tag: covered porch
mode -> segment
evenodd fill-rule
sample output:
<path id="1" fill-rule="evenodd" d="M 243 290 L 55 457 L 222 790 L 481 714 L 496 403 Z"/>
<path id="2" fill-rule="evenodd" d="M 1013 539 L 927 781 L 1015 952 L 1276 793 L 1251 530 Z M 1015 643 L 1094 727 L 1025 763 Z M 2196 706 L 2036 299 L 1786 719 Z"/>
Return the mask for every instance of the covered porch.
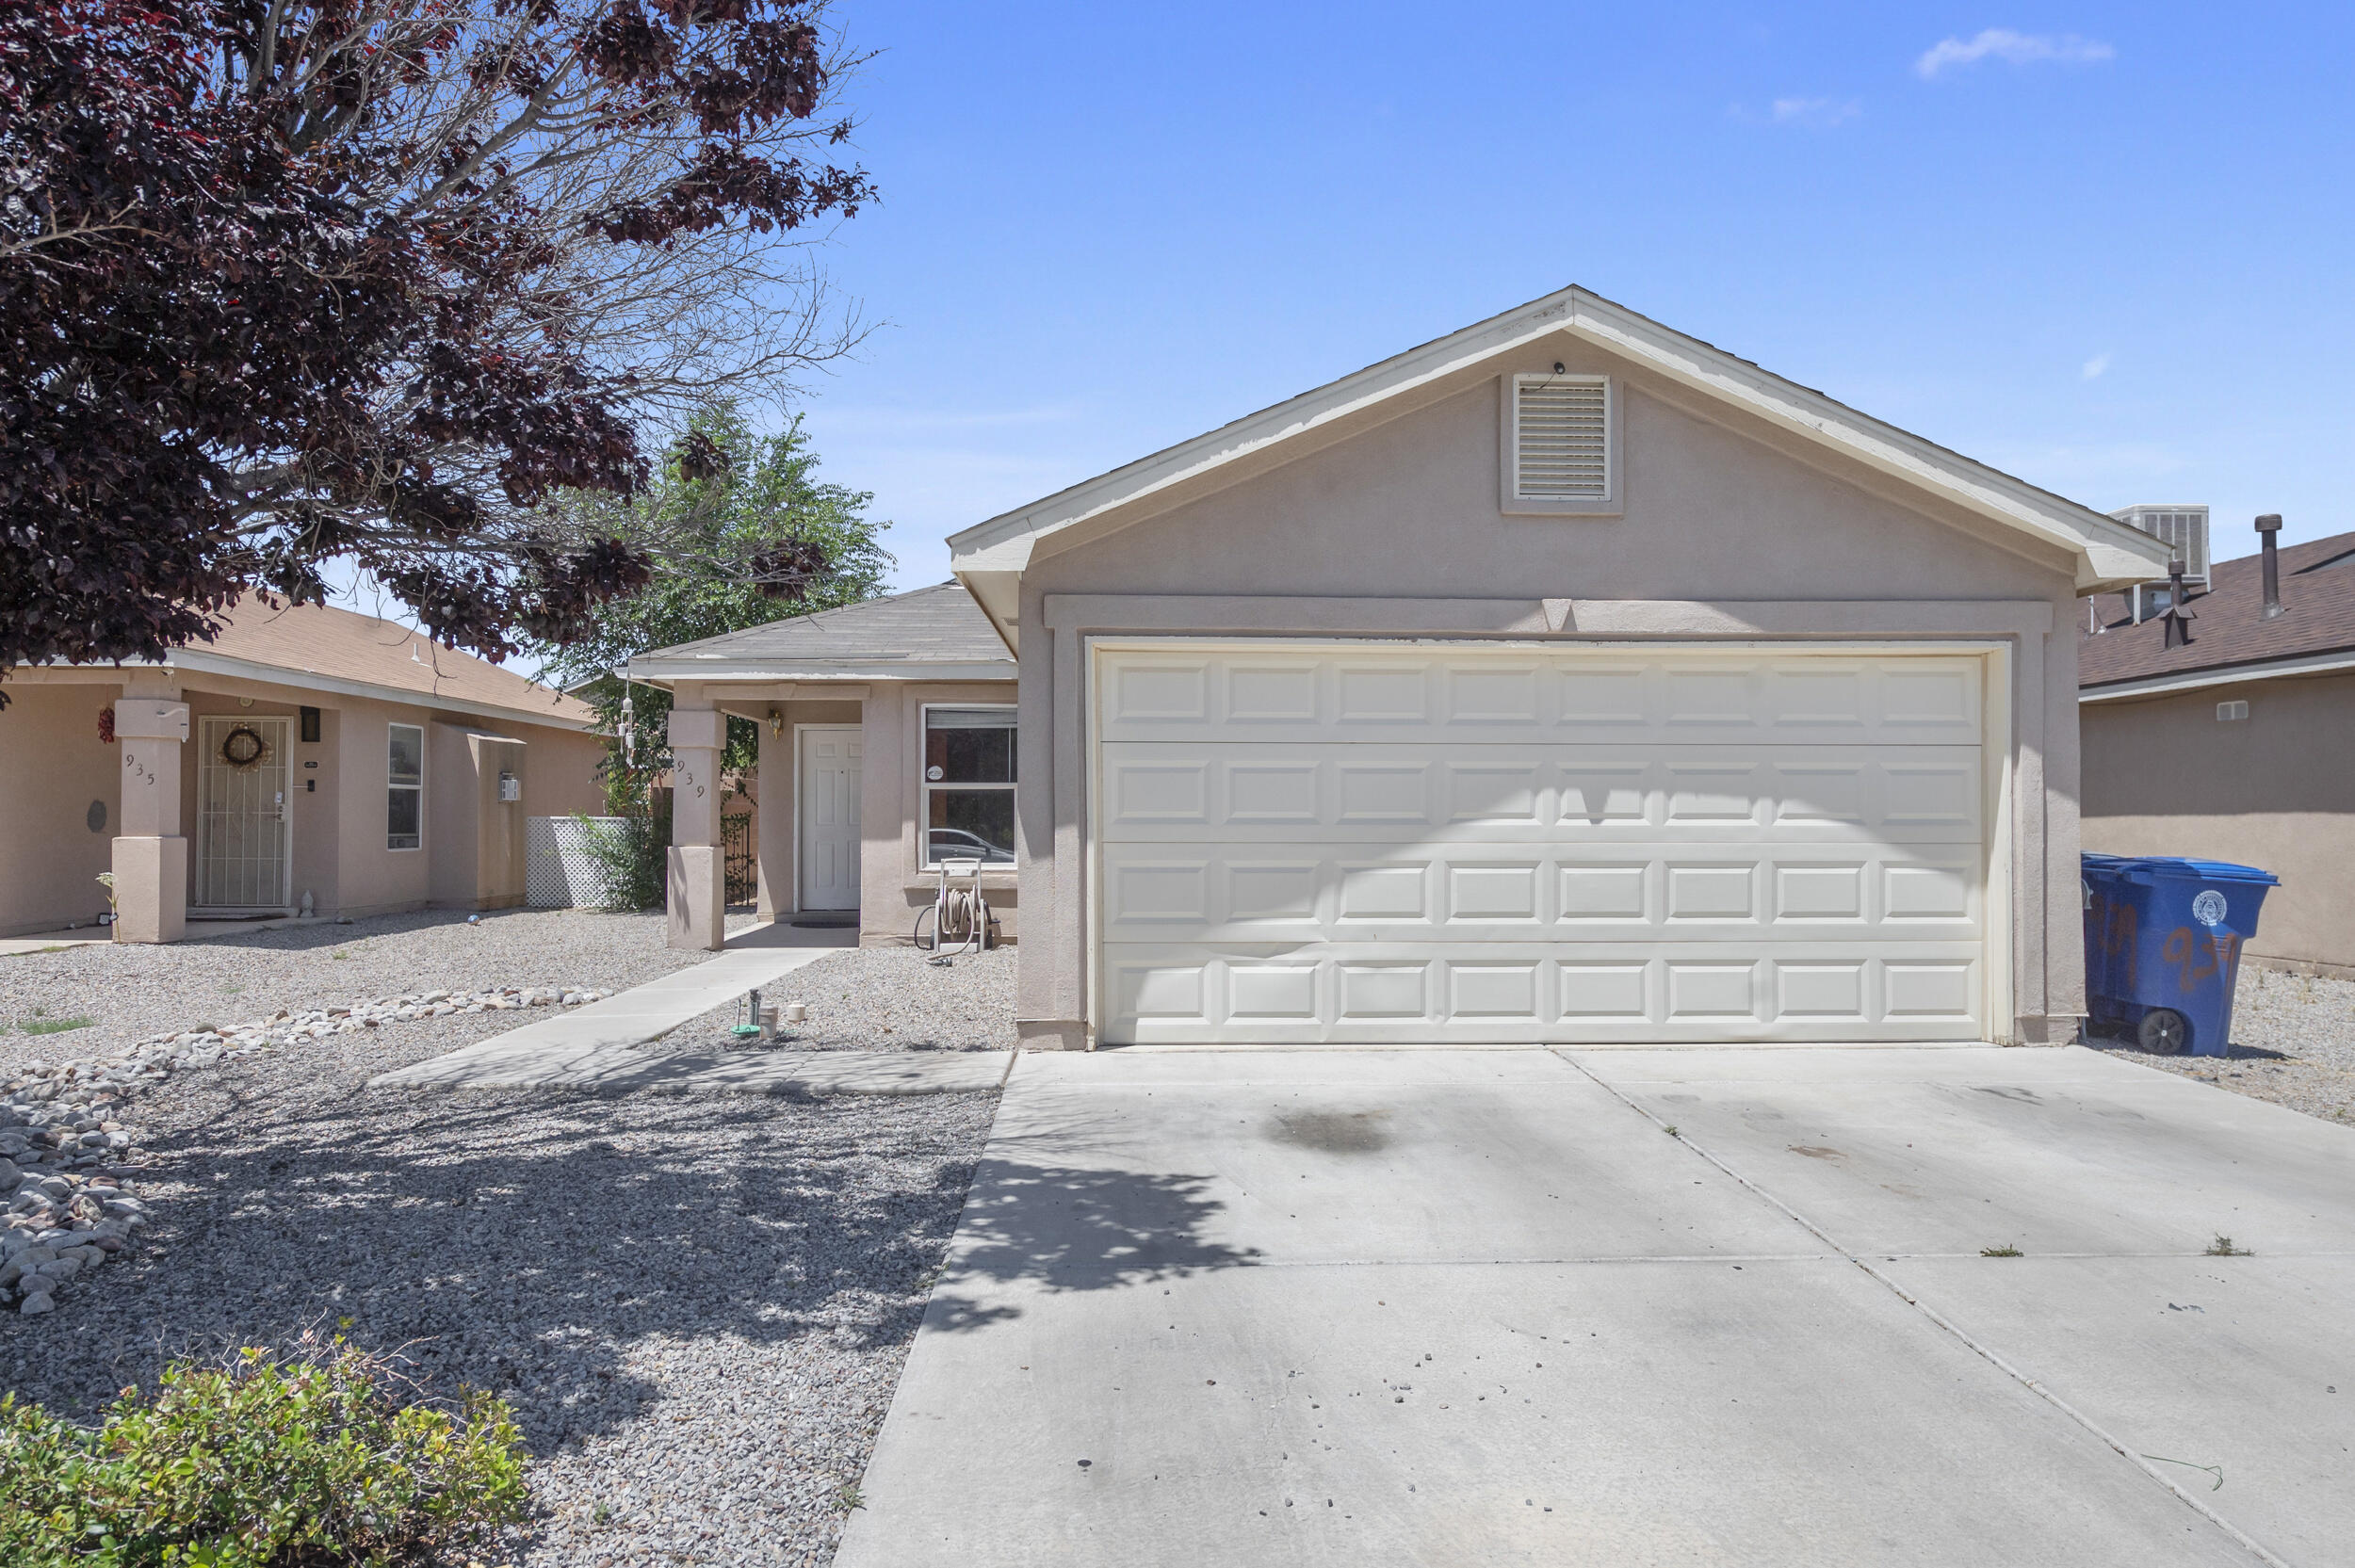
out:
<path id="1" fill-rule="evenodd" d="M 953 583 L 802 617 L 645 655 L 633 661 L 635 678 L 671 692 L 673 843 L 668 859 L 669 941 L 675 947 L 720 950 L 726 906 L 721 765 L 730 716 L 758 727 L 755 852 L 758 916 L 786 925 L 851 927 L 863 946 L 909 943 L 918 913 L 931 904 L 942 856 L 978 858 L 1000 940 L 1013 940 L 1017 923 L 1014 831 L 1015 661 L 964 589 Z"/>

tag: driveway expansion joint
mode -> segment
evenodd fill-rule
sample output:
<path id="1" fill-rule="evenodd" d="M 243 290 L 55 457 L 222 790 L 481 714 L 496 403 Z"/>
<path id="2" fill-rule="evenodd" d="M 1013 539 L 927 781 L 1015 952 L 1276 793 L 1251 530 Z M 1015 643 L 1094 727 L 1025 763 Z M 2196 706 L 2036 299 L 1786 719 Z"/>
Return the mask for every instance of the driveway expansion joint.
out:
<path id="1" fill-rule="evenodd" d="M 2296 1568 L 2162 1472 L 2139 1452 L 1993 1350 L 1838 1240 L 1822 1226 L 1681 1132 L 1670 1135 L 1692 1153 L 1808 1231 L 1940 1330 L 2086 1431 L 2227 1535 L 2231 1540 L 2271 1568 Z M 1665 1132 L 1670 1124 L 1560 1048 L 1553 1053 L 1638 1116 Z"/>

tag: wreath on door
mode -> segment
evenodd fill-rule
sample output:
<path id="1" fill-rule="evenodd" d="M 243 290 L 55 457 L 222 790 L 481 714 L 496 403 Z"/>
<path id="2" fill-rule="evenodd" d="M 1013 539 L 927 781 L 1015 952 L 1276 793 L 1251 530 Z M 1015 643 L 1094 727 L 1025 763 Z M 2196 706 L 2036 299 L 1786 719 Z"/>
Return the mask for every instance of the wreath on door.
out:
<path id="1" fill-rule="evenodd" d="M 257 731 L 246 725 L 240 724 L 232 728 L 222 739 L 219 750 L 220 760 L 234 768 L 243 769 L 254 768 L 268 755 L 268 745 Z"/>

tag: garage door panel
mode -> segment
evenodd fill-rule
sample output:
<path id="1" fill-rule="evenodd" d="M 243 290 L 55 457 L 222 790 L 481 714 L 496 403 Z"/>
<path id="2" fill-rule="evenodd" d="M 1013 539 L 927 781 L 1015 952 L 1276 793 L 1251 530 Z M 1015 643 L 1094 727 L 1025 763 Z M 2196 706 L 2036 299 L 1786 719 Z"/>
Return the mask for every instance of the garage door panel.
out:
<path id="1" fill-rule="evenodd" d="M 1799 944 L 1766 953 L 1733 944 L 1697 945 L 1665 954 L 1653 944 L 1590 944 L 1572 947 L 1507 944 L 1470 945 L 1438 954 L 1405 943 L 1334 946 L 1107 944 L 1105 981 L 1116 1007 L 1106 1026 L 1116 1038 L 1148 1043 L 1581 1043 L 1942 1040 L 1979 1033 L 1980 955 L 1976 944 Z"/>
<path id="2" fill-rule="evenodd" d="M 1974 852 L 1936 847 L 1824 845 L 1744 847 L 1737 851 L 1660 844 L 1591 849 L 1559 846 L 1515 853 L 1495 845 L 1423 845 L 1372 855 L 1341 852 L 1364 847 L 1183 846 L 1142 842 L 1102 848 L 1103 930 L 1113 941 L 1487 943 L 1545 937 L 1551 941 L 1791 942 L 1974 939 L 1983 927 L 1983 879 Z"/>
<path id="3" fill-rule="evenodd" d="M 1093 851 L 1105 1042 L 1305 1043 L 1939 1040 L 1985 1038 L 1986 836 L 1981 663 L 1973 656 L 1827 654 L 1754 648 L 1685 651 L 1270 644 L 1261 648 L 1117 650 L 1099 654 Z"/>
<path id="4" fill-rule="evenodd" d="M 1779 740 L 1795 744 L 1968 743 L 1976 740 L 1982 720 L 1978 662 L 1967 656 L 1773 656 L 1478 650 L 1426 644 L 1415 649 L 1203 655 L 1122 653 L 1107 660 L 1099 696 L 1104 740 L 1214 741 L 1254 732 L 1302 740 L 1430 738 L 1635 744 L 1695 739 Z"/>
<path id="5" fill-rule="evenodd" d="M 1103 748 L 1100 836 L 1109 841 L 1574 842 L 1635 837 L 1712 841 L 1980 843 L 1980 752 L 1976 746 L 1853 751 L 1762 744 L 1752 747 L 1468 747 L 1421 742 L 1350 748 L 1233 740 L 1202 744 L 1110 743 Z"/>

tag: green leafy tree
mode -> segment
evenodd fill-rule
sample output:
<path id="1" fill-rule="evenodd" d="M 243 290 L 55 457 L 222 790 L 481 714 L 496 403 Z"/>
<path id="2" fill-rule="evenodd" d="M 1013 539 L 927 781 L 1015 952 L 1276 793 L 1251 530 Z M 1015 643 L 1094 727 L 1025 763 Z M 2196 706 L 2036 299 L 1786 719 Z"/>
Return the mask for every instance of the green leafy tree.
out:
<path id="1" fill-rule="evenodd" d="M 543 679 L 572 688 L 595 709 L 611 743 L 603 774 L 609 808 L 625 816 L 647 811 L 649 783 L 671 764 L 667 744 L 668 693 L 642 684 L 626 685 L 617 674 L 631 655 L 878 596 L 893 561 L 879 541 L 888 524 L 867 516 L 871 495 L 816 478 L 820 462 L 797 416 L 777 435 L 756 436 L 737 403 L 723 399 L 694 413 L 670 450 L 658 480 L 632 499 L 588 492 L 566 493 L 556 504 L 575 525 L 628 525 L 632 537 L 661 536 L 667 544 L 647 585 L 601 607 L 591 629 L 563 642 L 539 644 Z M 750 720 L 730 718 L 723 770 L 742 779 L 757 762 L 757 730 Z M 772 566 L 750 583 L 737 564 L 750 558 Z"/>

